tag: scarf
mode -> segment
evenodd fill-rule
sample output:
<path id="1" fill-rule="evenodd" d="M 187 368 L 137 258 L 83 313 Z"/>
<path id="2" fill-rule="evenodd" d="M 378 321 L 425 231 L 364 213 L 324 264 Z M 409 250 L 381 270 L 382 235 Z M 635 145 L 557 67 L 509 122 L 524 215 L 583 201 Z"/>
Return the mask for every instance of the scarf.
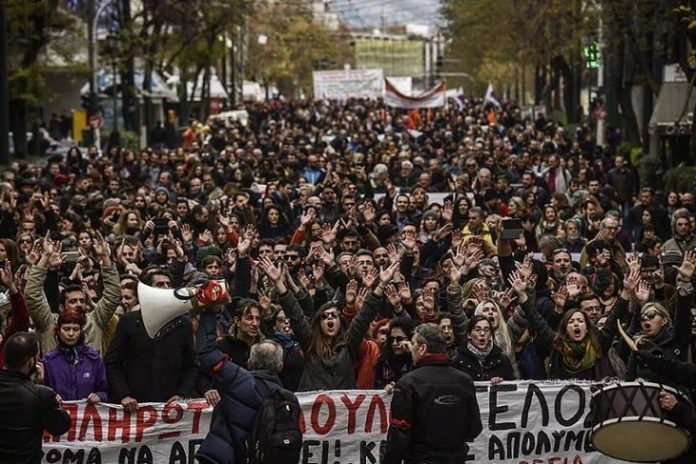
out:
<path id="1" fill-rule="evenodd" d="M 479 349 L 475 346 L 469 341 L 467 345 L 468 350 L 472 352 L 477 359 L 481 366 L 492 350 L 494 345 L 492 339 L 485 348 Z"/>
<path id="2" fill-rule="evenodd" d="M 70 346 L 65 344 L 61 341 L 59 341 L 59 348 L 64 355 L 70 360 L 73 365 L 77 365 L 79 362 L 79 354 L 78 350 L 81 345 L 80 342 L 74 345 Z"/>
<path id="3" fill-rule="evenodd" d="M 295 342 L 293 335 L 279 332 L 274 332 L 273 339 L 280 344 L 285 351 L 291 350 L 294 346 Z"/>
<path id="4" fill-rule="evenodd" d="M 586 337 L 584 341 L 578 342 L 568 340 L 564 340 L 562 346 L 562 357 L 563 363 L 569 373 L 574 374 L 588 369 L 594 366 L 597 360 L 597 354 L 593 345 L 590 341 L 589 337 Z"/>

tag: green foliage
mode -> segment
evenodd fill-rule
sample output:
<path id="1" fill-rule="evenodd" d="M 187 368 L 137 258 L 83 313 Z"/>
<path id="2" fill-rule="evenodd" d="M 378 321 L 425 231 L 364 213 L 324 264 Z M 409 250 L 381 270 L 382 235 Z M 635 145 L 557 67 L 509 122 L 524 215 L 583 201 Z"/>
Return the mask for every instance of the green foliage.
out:
<path id="1" fill-rule="evenodd" d="M 680 166 L 668 170 L 665 174 L 664 178 L 665 180 L 665 190 L 670 191 L 683 192 L 696 190 L 696 167 L 692 166 Z"/>
<path id="2" fill-rule="evenodd" d="M 135 151 L 140 150 L 139 141 L 139 134 L 134 131 L 121 131 L 121 139 L 124 147 Z"/>
<path id="3" fill-rule="evenodd" d="M 641 187 L 647 186 L 652 187 L 656 190 L 662 190 L 662 184 L 663 182 L 661 168 L 661 164 L 657 159 L 644 157 L 635 164 L 637 167 L 641 183 Z"/>

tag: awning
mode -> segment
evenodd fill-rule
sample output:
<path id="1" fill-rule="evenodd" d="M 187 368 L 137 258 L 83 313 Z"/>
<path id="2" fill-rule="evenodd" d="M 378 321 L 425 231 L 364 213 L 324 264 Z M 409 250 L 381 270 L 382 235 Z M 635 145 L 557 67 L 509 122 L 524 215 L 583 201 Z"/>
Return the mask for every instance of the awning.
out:
<path id="1" fill-rule="evenodd" d="M 209 77 L 210 81 L 210 97 L 214 99 L 226 100 L 228 99 L 228 95 L 222 83 L 212 69 Z M 201 72 L 198 77 L 195 94 L 193 96 L 193 101 L 201 101 L 201 93 L 203 85 L 204 73 Z M 193 82 L 189 81 L 187 84 L 187 94 L 189 99 L 191 98 L 191 94 L 193 90 Z"/>
<path id="2" fill-rule="evenodd" d="M 168 86 L 160 74 L 155 71 L 152 74 L 152 78 L 151 91 L 146 93 L 143 89 L 144 75 L 144 70 L 136 70 L 134 74 L 136 91 L 139 97 L 146 95 L 152 98 L 160 98 L 172 102 L 178 102 L 178 98 L 177 93 Z M 113 83 L 113 73 L 102 68 L 97 75 L 97 93 L 102 94 L 110 93 Z M 84 95 L 89 92 L 89 83 L 86 83 L 81 89 L 81 94 Z M 120 87 L 120 74 L 116 73 L 116 85 Z"/>
<path id="3" fill-rule="evenodd" d="M 689 82 L 667 82 L 662 84 L 658 98 L 651 117 L 649 125 L 651 132 L 661 135 L 669 135 L 688 134 L 691 130 L 691 125 L 693 118 L 693 109 L 696 104 L 696 88 L 692 88 Z"/>

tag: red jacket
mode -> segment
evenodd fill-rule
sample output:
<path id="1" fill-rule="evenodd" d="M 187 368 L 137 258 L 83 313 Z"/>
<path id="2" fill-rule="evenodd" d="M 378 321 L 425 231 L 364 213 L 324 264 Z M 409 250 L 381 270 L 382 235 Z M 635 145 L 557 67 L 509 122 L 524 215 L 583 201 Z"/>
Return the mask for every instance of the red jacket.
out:
<path id="1" fill-rule="evenodd" d="M 7 339 L 14 333 L 28 330 L 30 323 L 30 318 L 24 297 L 20 292 L 10 296 L 11 307 L 9 315 L 12 319 L 2 335 L 2 340 L 0 340 L 0 368 L 4 367 L 5 362 L 4 353 L 4 345 Z"/>

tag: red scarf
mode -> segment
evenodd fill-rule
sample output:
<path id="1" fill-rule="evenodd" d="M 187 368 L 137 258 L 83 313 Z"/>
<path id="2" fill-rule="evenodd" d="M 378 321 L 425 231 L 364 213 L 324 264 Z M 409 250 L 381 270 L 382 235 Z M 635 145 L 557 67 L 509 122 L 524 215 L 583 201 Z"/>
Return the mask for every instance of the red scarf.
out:
<path id="1" fill-rule="evenodd" d="M 448 357 L 446 353 L 426 353 L 421 357 L 415 365 L 415 367 L 420 367 L 426 365 L 433 364 L 448 363 Z"/>

